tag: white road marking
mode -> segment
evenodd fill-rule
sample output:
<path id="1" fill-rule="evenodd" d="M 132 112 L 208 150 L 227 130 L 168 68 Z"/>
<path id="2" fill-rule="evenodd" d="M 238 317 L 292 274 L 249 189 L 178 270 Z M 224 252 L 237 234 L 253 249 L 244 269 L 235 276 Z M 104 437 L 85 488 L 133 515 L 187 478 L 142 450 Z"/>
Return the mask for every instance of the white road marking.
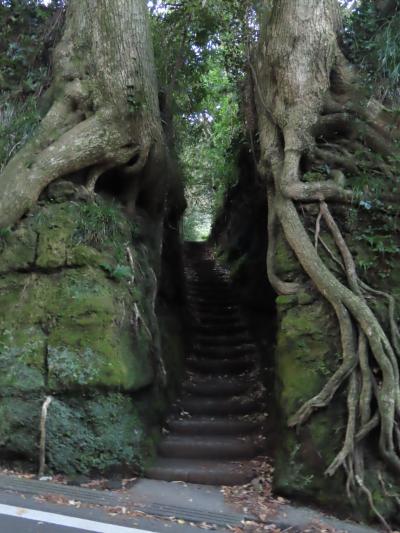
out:
<path id="1" fill-rule="evenodd" d="M 26 519 L 34 521 L 89 531 L 97 533 L 149 533 L 149 531 L 145 530 L 121 526 L 113 524 L 99 522 L 65 515 L 46 512 L 25 508 L 0 504 L 0 515 L 5 515 L 15 517 L 21 519 Z"/>

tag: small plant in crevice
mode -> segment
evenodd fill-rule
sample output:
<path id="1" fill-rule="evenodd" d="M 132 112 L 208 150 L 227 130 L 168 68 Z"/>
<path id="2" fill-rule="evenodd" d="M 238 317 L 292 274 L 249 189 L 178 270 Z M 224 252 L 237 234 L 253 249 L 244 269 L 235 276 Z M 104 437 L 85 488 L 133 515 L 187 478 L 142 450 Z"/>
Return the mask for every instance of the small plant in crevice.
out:
<path id="1" fill-rule="evenodd" d="M 106 241 L 113 243 L 117 242 L 123 238 L 126 230 L 126 220 L 121 212 L 119 207 L 113 204 L 98 200 L 100 201 L 82 204 L 80 207 L 80 215 L 76 230 L 73 235 L 73 240 L 77 243 L 82 243 L 94 246 L 99 246 Z"/>
<path id="2" fill-rule="evenodd" d="M 106 271 L 110 278 L 115 279 L 113 280 L 120 281 L 130 279 L 132 276 L 132 272 L 130 267 L 125 265 L 117 264 L 115 267 L 107 263 L 102 263 L 100 266 Z"/>

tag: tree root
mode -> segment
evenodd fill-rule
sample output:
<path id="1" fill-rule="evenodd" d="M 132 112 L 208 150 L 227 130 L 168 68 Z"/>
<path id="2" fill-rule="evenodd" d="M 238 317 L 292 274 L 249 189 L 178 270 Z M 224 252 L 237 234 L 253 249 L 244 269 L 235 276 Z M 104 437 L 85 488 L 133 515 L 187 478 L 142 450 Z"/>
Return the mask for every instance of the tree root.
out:
<path id="1" fill-rule="evenodd" d="M 269 189 L 268 196 L 268 234 L 267 265 L 267 272 L 269 280 L 272 286 L 277 293 L 283 295 L 290 295 L 298 293 L 301 288 L 300 283 L 288 282 L 284 281 L 279 278 L 276 273 L 275 268 L 276 238 L 277 238 L 276 234 L 278 227 L 278 222 L 275 208 L 273 202 L 273 193 Z M 271 187 L 270 183 L 269 187 Z"/>
<path id="2" fill-rule="evenodd" d="M 352 254 L 327 202 L 358 206 L 368 201 L 373 209 L 386 209 L 377 200 L 398 203 L 400 197 L 389 192 L 379 197 L 367 191 L 357 194 L 338 180 L 330 179 L 318 182 L 302 182 L 301 177 L 301 163 L 326 163 L 357 175 L 359 170 L 373 170 L 384 177 L 396 148 L 383 124 L 375 119 L 374 111 L 354 100 L 355 92 L 353 80 L 345 80 L 347 64 L 337 42 L 337 1 L 311 1 L 304 3 L 284 1 L 273 3 L 272 12 L 263 29 L 257 71 L 252 67 L 256 87 L 255 94 L 258 109 L 261 156 L 260 170 L 267 176 L 272 174 L 275 187 L 269 187 L 268 203 L 273 212 L 269 218 L 269 233 L 272 243 L 267 262 L 269 266 L 268 273 L 277 291 L 284 290 L 274 278 L 272 259 L 275 247 L 276 223 L 280 224 L 285 238 L 302 268 L 321 295 L 332 306 L 338 321 L 342 351 L 342 360 L 321 391 L 302 405 L 288 420 L 291 427 L 305 423 L 313 412 L 328 405 L 339 388 L 347 385 L 347 426 L 342 448 L 326 470 L 327 475 L 334 475 L 341 466 L 347 471 L 347 495 L 362 494 L 367 500 L 371 509 L 387 529 L 388 525 L 376 507 L 364 480 L 364 441 L 373 430 L 379 429 L 379 451 L 387 465 L 400 474 L 400 386 L 399 381 L 400 337 L 394 314 L 394 299 L 379 291 L 369 290 L 358 277 Z M 321 204 L 312 241 L 296 205 L 297 202 Z M 386 332 L 370 305 L 370 297 L 382 297 L 387 299 L 390 331 Z M 319 242 L 339 268 L 339 275 L 331 271 L 318 253 Z M 335 250 L 330 248 L 320 236 L 320 227 L 323 221 L 335 243 Z M 352 159 L 359 152 L 366 155 L 360 165 Z M 306 24 L 312 24 L 312 31 L 306 32 Z"/>
<path id="3" fill-rule="evenodd" d="M 399 332 L 394 317 L 394 298 L 377 290 L 374 295 L 385 297 L 389 303 L 391 339 L 389 339 L 366 301 L 365 294 L 367 288 L 359 279 L 351 252 L 323 197 L 322 197 L 314 235 L 314 247 L 310 240 L 291 200 L 283 199 L 279 203 L 278 216 L 288 241 L 298 258 L 300 263 L 322 294 L 331 304 L 335 311 L 340 328 L 343 356 L 342 363 L 323 388 L 321 392 L 303 404 L 296 413 L 289 418 L 288 426 L 297 426 L 304 423 L 315 410 L 327 406 L 340 386 L 349 378 L 347 405 L 347 427 L 343 447 L 327 469 L 326 474 L 332 477 L 341 466 L 345 467 L 348 474 L 347 486 L 349 493 L 356 489 L 367 498 L 371 508 L 383 525 L 388 525 L 374 505 L 371 494 L 363 482 L 363 466 L 362 453 L 363 441 L 372 430 L 380 426 L 379 448 L 382 456 L 391 467 L 400 472 L 399 448 L 396 442 L 397 417 L 399 413 L 400 399 L 398 358 Z M 342 284 L 326 267 L 318 255 L 316 243 L 321 242 L 320 231 L 321 217 L 333 237 L 341 260 L 325 245 L 324 247 L 346 275 L 348 287 Z M 378 384 L 371 369 L 370 354 L 380 370 Z M 289 175 L 282 180 L 286 184 L 291 182 L 297 171 L 292 169 Z M 376 413 L 370 414 L 374 398 L 378 406 Z"/>
<path id="4" fill-rule="evenodd" d="M 42 405 L 40 423 L 40 433 L 39 456 L 39 466 L 38 475 L 40 478 L 44 474 L 46 466 L 46 424 L 48 409 L 53 399 L 53 396 L 47 396 L 44 401 Z"/>

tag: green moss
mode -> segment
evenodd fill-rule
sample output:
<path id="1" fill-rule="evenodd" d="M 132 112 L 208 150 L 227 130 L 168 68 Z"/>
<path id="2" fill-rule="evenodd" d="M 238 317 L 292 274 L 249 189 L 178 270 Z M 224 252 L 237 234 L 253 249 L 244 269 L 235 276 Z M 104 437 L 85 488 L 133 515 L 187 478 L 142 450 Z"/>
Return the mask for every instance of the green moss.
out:
<path id="1" fill-rule="evenodd" d="M 57 283 L 58 277 L 44 276 L 35 273 L 21 274 L 8 274 L 0 280 L 0 329 L 13 332 L 23 327 L 39 326 L 45 323 L 49 314 L 53 313 L 57 300 Z"/>
<path id="2" fill-rule="evenodd" d="M 297 295 L 281 295 L 276 298 L 276 305 L 281 306 L 291 306 L 297 304 Z"/>
<path id="3" fill-rule="evenodd" d="M 287 417 L 293 413 L 302 403 L 320 390 L 331 373 L 335 364 L 331 356 L 336 350 L 334 339 L 334 329 L 331 330 L 331 339 L 328 332 L 334 323 L 329 322 L 331 313 L 328 307 L 318 302 L 305 306 L 297 306 L 288 308 L 286 304 L 278 306 L 279 322 L 276 350 L 276 369 L 278 384 L 278 401 Z"/>
<path id="4" fill-rule="evenodd" d="M 318 182 L 325 181 L 326 179 L 326 175 L 320 172 L 316 171 L 308 171 L 310 172 L 305 172 L 302 177 L 302 181 L 307 182 Z"/>
<path id="5" fill-rule="evenodd" d="M 400 495 L 400 488 L 393 476 L 385 471 L 383 465 L 379 464 L 375 468 L 370 466 L 376 463 L 376 459 L 372 457 L 368 457 L 367 462 L 368 467 L 365 472 L 365 476 L 364 480 L 365 484 L 371 492 L 372 498 L 376 509 L 390 522 L 397 522 L 398 518 L 398 507 L 396 500 Z M 376 517 L 371 509 L 365 497 L 359 504 L 361 507 L 363 517 L 371 521 L 375 521 Z M 382 484 L 380 479 L 378 478 L 377 473 L 380 473 L 382 479 L 384 480 L 386 493 L 382 490 Z"/>
<path id="6" fill-rule="evenodd" d="M 282 238 L 277 239 L 275 254 L 275 267 L 277 275 L 288 281 L 290 281 L 300 274 L 302 274 L 302 270 L 295 256 L 286 240 Z"/>
<path id="7" fill-rule="evenodd" d="M 347 505 L 342 503 L 343 477 L 340 473 L 329 479 L 324 476 L 324 472 L 339 450 L 344 433 L 345 415 L 342 401 L 335 397 L 335 403 L 324 410 L 316 412 L 299 432 L 286 428 L 286 421 L 302 404 L 320 391 L 339 364 L 340 360 L 335 318 L 329 306 L 323 302 L 305 298 L 307 304 L 290 306 L 278 301 L 278 330 L 276 350 L 276 371 L 278 404 L 283 414 L 283 425 L 280 432 L 281 445 L 277 451 L 275 467 L 275 489 L 288 496 L 311 499 L 321 504 L 336 503 L 343 509 Z"/>
<path id="8" fill-rule="evenodd" d="M 68 266 L 101 266 L 101 264 L 104 260 L 104 256 L 99 252 L 91 247 L 82 244 L 69 247 L 67 251 L 67 255 L 66 262 Z"/>
<path id="9" fill-rule="evenodd" d="M 154 453 L 162 417 L 168 404 L 167 395 L 152 385 L 161 339 L 157 318 L 153 307 L 157 281 L 152 268 L 158 253 L 142 242 L 134 248 L 132 240 L 133 227 L 116 205 L 103 203 L 91 204 L 78 201 L 64 201 L 57 195 L 57 201 L 39 206 L 21 221 L 17 229 L 2 233 L 0 243 L 0 404 L 0 455 L 19 455 L 36 463 L 38 458 L 38 434 L 41 406 L 47 394 L 55 396 L 49 410 L 48 425 L 48 461 L 55 471 L 88 472 L 94 469 L 103 470 L 114 465 L 130 465 L 137 469 Z M 171 368 L 170 383 L 178 383 L 181 375 L 183 348 L 180 339 L 181 332 L 175 320 L 166 313 L 162 336 L 167 361 Z M 133 253 L 134 273 L 129 263 L 126 251 L 129 242 Z M 140 394 L 130 395 L 140 389 Z"/>
<path id="10" fill-rule="evenodd" d="M 38 457 L 39 428 L 40 414 L 42 401 L 37 397 L 31 397 L 27 398 L 9 397 L 0 398 L 0 454 L 8 456 L 12 455 L 21 456 L 36 462 Z"/>
<path id="11" fill-rule="evenodd" d="M 48 459 L 50 468 L 59 472 L 72 473 L 88 473 L 94 470 L 103 471 L 115 465 L 127 465 L 140 469 L 142 462 L 142 449 L 145 436 L 145 429 L 135 407 L 134 403 L 130 397 L 116 393 L 105 395 L 97 395 L 93 397 L 67 400 L 54 400 L 49 408 L 47 425 L 48 435 Z"/>
<path id="12" fill-rule="evenodd" d="M 0 241 L 0 273 L 11 272 L 9 271 L 27 269 L 33 265 L 35 259 L 37 238 L 37 234 L 29 228 L 21 226 L 13 232 L 8 232 L 6 237 Z"/>
<path id="13" fill-rule="evenodd" d="M 299 305 L 307 305 L 312 303 L 316 300 L 316 296 L 315 293 L 302 291 L 298 291 L 300 292 L 297 295 L 297 300 Z"/>
<path id="14" fill-rule="evenodd" d="M 67 260 L 67 248 L 71 230 L 71 223 L 67 226 L 62 225 L 51 227 L 45 230 L 43 228 L 39 235 L 36 263 L 38 267 L 47 269 L 50 268 L 56 268 L 64 266 Z"/>
<path id="15" fill-rule="evenodd" d="M 44 388 L 45 384 L 45 363 L 46 337 L 42 331 L 37 328 L 32 327 L 13 331 L 3 330 L 0 334 L 0 394 L 3 395 L 21 391 L 23 392 L 40 390 Z"/>
<path id="16" fill-rule="evenodd" d="M 338 452 L 341 446 L 343 433 L 342 428 L 345 413 L 339 408 L 330 406 L 325 412 L 318 412 L 311 418 L 309 423 L 298 432 L 286 428 L 282 428 L 282 445 L 277 451 L 275 463 L 274 489 L 278 492 L 292 498 L 299 498 L 303 500 L 310 500 L 337 510 L 345 511 L 350 508 L 350 502 L 342 498 L 344 487 L 344 476 L 342 470 L 332 477 L 325 476 L 324 472 Z"/>
<path id="17" fill-rule="evenodd" d="M 101 316 L 98 321 L 93 317 L 93 322 L 85 325 L 61 324 L 55 327 L 49 335 L 48 363 L 49 369 L 49 387 L 53 390 L 64 390 L 73 389 L 84 385 L 93 387 L 120 388 L 124 390 L 137 390 L 151 383 L 153 376 L 153 370 L 149 353 L 151 341 L 143 341 L 143 337 L 135 338 L 129 327 L 122 329 L 111 322 L 107 324 L 101 322 Z"/>

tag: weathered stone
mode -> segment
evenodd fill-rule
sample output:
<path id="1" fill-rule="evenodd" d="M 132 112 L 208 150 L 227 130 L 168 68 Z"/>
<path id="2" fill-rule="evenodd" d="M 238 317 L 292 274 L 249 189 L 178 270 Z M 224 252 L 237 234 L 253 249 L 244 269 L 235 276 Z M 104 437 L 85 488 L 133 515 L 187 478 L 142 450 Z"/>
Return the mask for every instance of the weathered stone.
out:
<path id="1" fill-rule="evenodd" d="M 80 472 L 105 469 L 114 465 L 129 465 L 138 469 L 147 455 L 154 452 L 154 427 L 160 423 L 160 415 L 166 409 L 165 396 L 155 385 L 136 398 L 130 394 L 152 384 L 160 355 L 161 338 L 154 307 L 157 280 L 153 270 L 152 255 L 143 243 L 134 248 L 132 244 L 132 225 L 115 205 L 97 199 L 97 203 L 61 202 L 62 195 L 53 203 L 46 203 L 22 220 L 17 229 L 2 236 L 0 251 L 0 399 L 0 455 L 18 456 L 34 462 L 38 460 L 39 425 L 41 408 L 46 395 L 52 394 L 54 398 L 49 408 L 47 424 L 48 462 L 55 471 Z M 127 246 L 130 242 L 134 272 L 127 255 Z M 170 351 L 183 350 L 174 340 Z M 173 360 L 177 364 L 177 353 L 171 353 Z"/>
<path id="2" fill-rule="evenodd" d="M 66 264 L 67 256 L 67 242 L 70 235 L 69 228 L 62 226 L 55 226 L 40 232 L 39 236 L 37 252 L 36 265 L 41 268 L 55 268 L 64 266 Z"/>
<path id="3" fill-rule="evenodd" d="M 8 272 L 29 269 L 33 264 L 35 259 L 37 240 L 37 235 L 30 227 L 20 226 L 14 232 L 10 232 L 8 236 L 0 240 L 0 274 Z"/>
<path id="4" fill-rule="evenodd" d="M 42 390 L 45 386 L 46 336 L 39 327 L 31 327 L 11 330 L 7 329 L 3 329 L 0 334 L 0 395 L 3 396 L 16 391 L 21 392 L 28 392 Z"/>
<path id="5" fill-rule="evenodd" d="M 8 456 L 19 456 L 36 462 L 38 458 L 39 428 L 41 407 L 42 403 L 41 399 L 37 396 L 30 395 L 29 398 L 9 397 L 0 398 L 0 454 Z"/>
<path id="6" fill-rule="evenodd" d="M 135 406 L 134 400 L 130 397 L 119 393 L 99 394 L 92 397 L 78 397 L 71 399 L 54 399 L 48 410 L 47 430 L 48 440 L 48 461 L 51 469 L 69 474 L 76 472 L 85 474 L 95 471 L 103 472 L 108 468 L 117 465 L 124 465 L 139 468 L 146 456 L 145 444 L 146 430 Z"/>

